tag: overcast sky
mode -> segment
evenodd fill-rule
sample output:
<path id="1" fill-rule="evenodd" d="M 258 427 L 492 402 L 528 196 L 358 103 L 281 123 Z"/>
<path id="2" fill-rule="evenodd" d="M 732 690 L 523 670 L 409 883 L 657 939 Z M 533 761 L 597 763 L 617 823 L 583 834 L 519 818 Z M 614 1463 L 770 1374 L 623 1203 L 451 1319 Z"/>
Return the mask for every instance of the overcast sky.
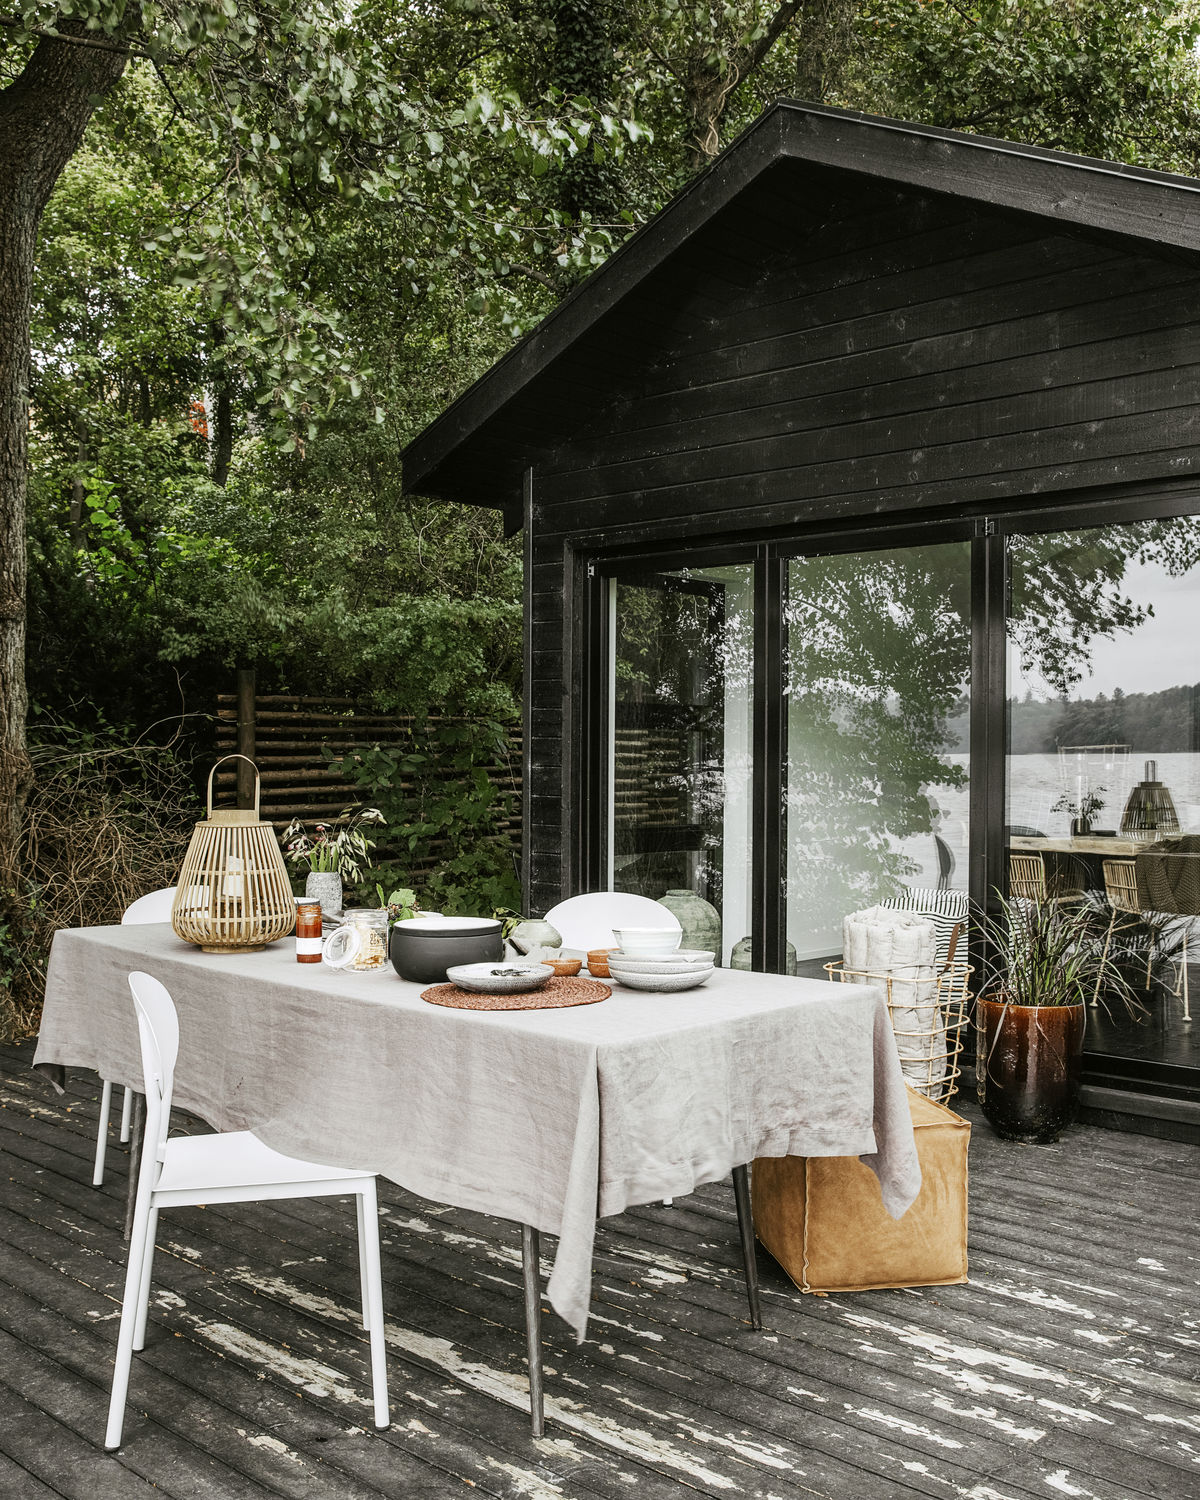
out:
<path id="1" fill-rule="evenodd" d="M 1101 692 L 1110 695 L 1116 686 L 1127 692 L 1152 692 L 1168 687 L 1200 682 L 1200 567 L 1179 578 L 1166 577 L 1159 565 L 1135 565 L 1128 567 L 1121 590 L 1138 604 L 1153 603 L 1154 616 L 1133 632 L 1119 634 L 1115 639 L 1096 638 L 1091 653 L 1093 672 L 1072 691 L 1071 698 L 1092 698 Z M 1026 685 L 1032 687 L 1036 698 L 1051 697 L 1042 681 L 1012 683 L 1008 691 L 1023 696 Z"/>

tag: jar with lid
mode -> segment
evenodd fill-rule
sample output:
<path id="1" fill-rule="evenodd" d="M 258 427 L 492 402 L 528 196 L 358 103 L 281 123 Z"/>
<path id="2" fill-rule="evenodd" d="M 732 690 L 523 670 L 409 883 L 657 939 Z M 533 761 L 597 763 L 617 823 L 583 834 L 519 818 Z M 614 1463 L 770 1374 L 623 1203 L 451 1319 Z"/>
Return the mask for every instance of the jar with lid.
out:
<path id="1" fill-rule="evenodd" d="M 324 960 L 332 966 L 362 973 L 381 972 L 387 967 L 388 915 L 386 908 L 350 908 L 345 912 L 343 924 L 324 942 Z"/>

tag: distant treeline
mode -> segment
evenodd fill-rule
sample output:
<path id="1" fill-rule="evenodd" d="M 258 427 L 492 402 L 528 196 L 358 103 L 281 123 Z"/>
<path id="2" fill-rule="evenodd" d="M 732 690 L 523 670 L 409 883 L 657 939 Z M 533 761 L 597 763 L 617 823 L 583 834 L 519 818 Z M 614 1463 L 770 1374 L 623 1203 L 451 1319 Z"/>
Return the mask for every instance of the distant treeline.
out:
<path id="1" fill-rule="evenodd" d="M 1118 688 L 1112 695 L 1073 701 L 1009 700 L 1010 729 L 1010 754 L 1053 753 L 1061 746 L 1097 745 L 1111 743 L 1128 745 L 1135 755 L 1200 751 L 1200 684 L 1170 688 L 1151 693 L 1124 693 Z"/>

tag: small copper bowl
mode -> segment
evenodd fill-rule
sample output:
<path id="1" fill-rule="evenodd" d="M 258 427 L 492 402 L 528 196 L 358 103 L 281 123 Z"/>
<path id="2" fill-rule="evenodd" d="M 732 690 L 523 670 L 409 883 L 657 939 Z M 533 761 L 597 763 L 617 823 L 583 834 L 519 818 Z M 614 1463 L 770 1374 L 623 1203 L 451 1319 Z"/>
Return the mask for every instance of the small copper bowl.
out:
<path id="1" fill-rule="evenodd" d="M 608 954 L 618 950 L 615 948 L 608 948 L 587 951 L 587 965 L 589 972 L 593 977 L 604 978 L 611 977 L 608 962 Z"/>
<path id="2" fill-rule="evenodd" d="M 579 958 L 554 958 L 549 957 L 541 959 L 541 962 L 553 968 L 555 976 L 562 977 L 571 977 L 579 974 L 583 961 Z"/>

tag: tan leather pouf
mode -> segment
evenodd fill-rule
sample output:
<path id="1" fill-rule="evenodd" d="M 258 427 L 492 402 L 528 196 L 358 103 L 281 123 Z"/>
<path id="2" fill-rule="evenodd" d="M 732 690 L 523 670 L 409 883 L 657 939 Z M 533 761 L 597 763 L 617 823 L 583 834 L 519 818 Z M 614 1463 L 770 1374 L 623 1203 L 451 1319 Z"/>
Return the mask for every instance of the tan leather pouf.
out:
<path id="1" fill-rule="evenodd" d="M 761 1158 L 753 1162 L 752 1197 L 757 1237 L 802 1291 L 833 1292 L 961 1283 L 967 1281 L 967 1163 L 970 1122 L 910 1089 L 909 1100 L 923 1184 L 917 1199 L 902 1218 L 894 1221 L 883 1206 L 878 1179 L 857 1157 Z"/>

